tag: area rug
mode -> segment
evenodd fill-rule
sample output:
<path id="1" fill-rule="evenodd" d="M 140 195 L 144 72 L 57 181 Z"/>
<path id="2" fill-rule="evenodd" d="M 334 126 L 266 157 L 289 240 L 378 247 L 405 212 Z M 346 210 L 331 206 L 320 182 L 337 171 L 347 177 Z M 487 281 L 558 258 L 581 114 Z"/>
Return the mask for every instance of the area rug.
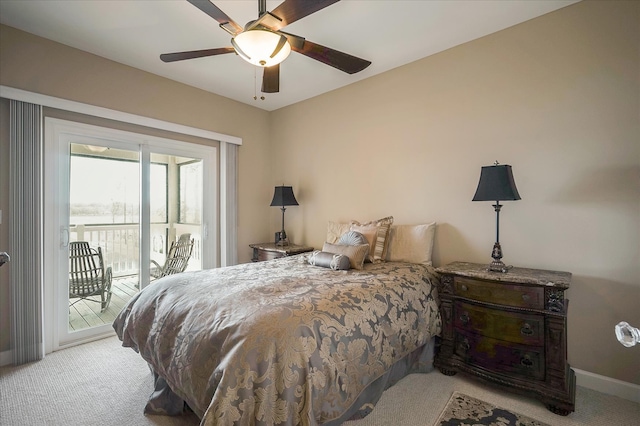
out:
<path id="1" fill-rule="evenodd" d="M 458 392 L 454 392 L 434 426 L 482 425 L 483 426 L 549 426 L 548 424 L 535 420 L 531 418 L 488 403 Z"/>

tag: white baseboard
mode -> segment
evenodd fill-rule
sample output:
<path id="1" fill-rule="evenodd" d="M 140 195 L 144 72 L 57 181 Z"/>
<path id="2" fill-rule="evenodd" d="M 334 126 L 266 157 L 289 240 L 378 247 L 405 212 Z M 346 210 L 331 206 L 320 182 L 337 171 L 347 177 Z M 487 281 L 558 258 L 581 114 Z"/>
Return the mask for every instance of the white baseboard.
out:
<path id="1" fill-rule="evenodd" d="M 638 403 L 640 403 L 640 385 L 635 384 L 600 375 L 586 371 L 573 368 L 576 376 L 576 383 L 577 385 L 603 393 L 616 396 Z"/>
<path id="2" fill-rule="evenodd" d="M 10 350 L 6 351 L 0 352 L 0 367 L 4 366 L 9 365 L 13 362 L 12 358 L 12 352 L 13 351 Z"/>

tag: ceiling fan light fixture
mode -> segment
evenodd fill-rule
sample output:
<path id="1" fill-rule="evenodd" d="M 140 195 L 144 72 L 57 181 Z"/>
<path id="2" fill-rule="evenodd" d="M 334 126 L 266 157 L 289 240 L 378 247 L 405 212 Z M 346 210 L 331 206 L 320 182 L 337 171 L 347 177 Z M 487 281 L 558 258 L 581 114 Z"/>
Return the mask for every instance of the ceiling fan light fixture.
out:
<path id="1" fill-rule="evenodd" d="M 290 55 L 291 47 L 287 39 L 284 35 L 262 29 L 252 29 L 241 33 L 232 38 L 231 42 L 234 48 L 239 55 L 248 62 L 254 65 L 262 67 L 269 67 L 280 63 Z"/>

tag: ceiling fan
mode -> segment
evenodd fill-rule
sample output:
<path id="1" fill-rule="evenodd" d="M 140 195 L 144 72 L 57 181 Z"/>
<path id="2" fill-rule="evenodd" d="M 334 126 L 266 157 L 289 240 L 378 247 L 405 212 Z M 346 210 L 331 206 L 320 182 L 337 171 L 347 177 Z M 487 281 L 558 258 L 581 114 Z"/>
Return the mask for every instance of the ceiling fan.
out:
<path id="1" fill-rule="evenodd" d="M 252 64 L 263 68 L 262 93 L 279 93 L 280 64 L 292 50 L 347 73 L 352 74 L 362 71 L 371 64 L 371 62 L 309 41 L 302 37 L 281 31 L 285 26 L 339 1 L 340 0 L 285 0 L 271 12 L 266 11 L 266 0 L 258 0 L 259 18 L 247 23 L 244 28 L 240 26 L 209 0 L 186 0 L 217 21 L 220 27 L 231 35 L 231 47 L 227 47 L 162 54 L 160 58 L 164 63 L 231 53 L 235 53 Z"/>

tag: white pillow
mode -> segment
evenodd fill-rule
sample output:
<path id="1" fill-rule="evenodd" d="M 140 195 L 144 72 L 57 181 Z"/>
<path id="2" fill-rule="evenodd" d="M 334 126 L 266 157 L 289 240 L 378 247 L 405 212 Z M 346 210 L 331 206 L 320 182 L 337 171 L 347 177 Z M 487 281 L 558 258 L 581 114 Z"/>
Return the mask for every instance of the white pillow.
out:
<path id="1" fill-rule="evenodd" d="M 436 221 L 428 224 L 410 225 L 391 225 L 389 247 L 386 259 L 388 261 L 398 261 L 428 265 L 432 265 L 432 255 L 434 235 L 435 235 Z"/>

